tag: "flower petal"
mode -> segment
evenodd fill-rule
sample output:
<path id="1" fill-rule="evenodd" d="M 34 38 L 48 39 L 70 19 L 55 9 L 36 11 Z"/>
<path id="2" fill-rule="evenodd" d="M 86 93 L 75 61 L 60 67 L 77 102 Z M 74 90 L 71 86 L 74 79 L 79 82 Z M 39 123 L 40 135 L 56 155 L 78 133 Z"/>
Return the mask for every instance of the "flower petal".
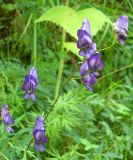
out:
<path id="1" fill-rule="evenodd" d="M 34 146 L 35 150 L 43 152 L 44 150 L 44 144 L 42 144 L 34 143 Z"/>
<path id="2" fill-rule="evenodd" d="M 116 22 L 116 24 L 120 29 L 124 29 L 124 30 L 128 31 L 128 21 L 129 21 L 127 16 L 123 15 L 124 16 L 120 16 Z"/>
<path id="3" fill-rule="evenodd" d="M 86 60 L 81 66 L 80 68 L 80 72 L 81 76 L 85 76 L 87 74 L 88 70 L 88 64 Z"/>

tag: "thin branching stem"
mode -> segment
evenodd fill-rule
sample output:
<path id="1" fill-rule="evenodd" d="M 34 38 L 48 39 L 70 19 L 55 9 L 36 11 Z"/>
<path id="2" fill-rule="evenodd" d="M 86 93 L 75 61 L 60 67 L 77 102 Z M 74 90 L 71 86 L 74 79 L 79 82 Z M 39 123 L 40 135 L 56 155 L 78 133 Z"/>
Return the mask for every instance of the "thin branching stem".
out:
<path id="1" fill-rule="evenodd" d="M 98 81 L 99 81 L 111 75 L 126 69 L 132 67 L 133 67 L 133 63 L 130 64 L 126 66 L 115 70 L 99 78 Z"/>
<path id="2" fill-rule="evenodd" d="M 26 152 L 28 150 L 30 146 L 34 139 L 34 136 L 30 141 L 27 147 Z"/>
<path id="3" fill-rule="evenodd" d="M 57 102 L 60 95 L 58 95 L 58 96 L 54 102 L 51 106 L 51 107 L 44 119 L 45 122 L 51 112 L 55 106 L 55 105 Z"/>
<path id="4" fill-rule="evenodd" d="M 102 49 L 98 50 L 98 52 L 104 51 L 110 49 L 115 45 L 116 41 L 116 37 L 115 37 L 112 44 L 109 46 Z"/>

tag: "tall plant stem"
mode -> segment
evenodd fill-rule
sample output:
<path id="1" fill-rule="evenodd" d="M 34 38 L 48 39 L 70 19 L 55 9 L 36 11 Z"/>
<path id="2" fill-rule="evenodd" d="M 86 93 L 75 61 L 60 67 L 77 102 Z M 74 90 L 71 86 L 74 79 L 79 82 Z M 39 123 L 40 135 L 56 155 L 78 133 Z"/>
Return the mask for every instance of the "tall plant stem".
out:
<path id="1" fill-rule="evenodd" d="M 61 82 L 62 76 L 63 71 L 64 61 L 61 57 L 59 60 L 58 71 L 58 73 L 57 78 L 55 91 L 55 95 L 54 99 L 56 99 L 58 96 L 59 95 Z M 64 43 L 65 36 L 65 32 L 63 29 L 63 32 L 62 41 L 63 39 L 62 44 L 62 49 L 64 45 L 63 43 Z M 60 50 L 63 51 L 63 49 Z"/>
<path id="2" fill-rule="evenodd" d="M 109 49 L 113 47 L 115 45 L 116 39 L 117 38 L 114 38 L 113 43 L 109 46 L 105 48 L 98 50 L 98 52 L 104 51 Z"/>
<path id="3" fill-rule="evenodd" d="M 34 66 L 36 66 L 37 52 L 37 25 L 38 24 L 34 23 L 34 32 L 33 45 L 33 58 Z"/>
<path id="4" fill-rule="evenodd" d="M 58 73 L 57 78 L 55 91 L 55 95 L 54 99 L 56 100 L 59 94 L 60 90 L 62 76 L 64 63 L 64 59 L 62 58 L 60 58 L 59 61 L 58 69 Z M 64 45 L 66 36 L 66 32 L 63 28 L 62 35 L 62 41 L 61 50 L 61 54 L 64 50 Z M 70 0 L 66 0 L 66 7 L 68 5 L 69 1 Z"/>

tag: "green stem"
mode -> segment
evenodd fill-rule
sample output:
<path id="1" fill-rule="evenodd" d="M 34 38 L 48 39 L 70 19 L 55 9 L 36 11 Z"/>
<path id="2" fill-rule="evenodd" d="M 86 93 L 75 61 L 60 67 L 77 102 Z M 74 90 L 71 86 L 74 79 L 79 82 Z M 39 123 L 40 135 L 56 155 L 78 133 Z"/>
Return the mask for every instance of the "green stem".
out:
<path id="1" fill-rule="evenodd" d="M 33 58 L 34 66 L 36 66 L 37 52 L 37 25 L 38 24 L 34 23 L 34 33 L 33 46 Z"/>
<path id="2" fill-rule="evenodd" d="M 63 70 L 64 60 L 60 58 L 59 62 L 58 71 L 57 79 L 55 93 L 55 98 L 53 99 L 56 99 L 57 98 L 59 94 L 61 81 L 62 77 Z"/>
<path id="3" fill-rule="evenodd" d="M 53 109 L 55 105 L 58 100 L 59 96 L 55 99 L 55 100 L 51 106 L 51 107 L 44 119 L 45 122 L 46 120 Z"/>
<path id="4" fill-rule="evenodd" d="M 109 49 L 113 47 L 116 41 L 116 38 L 114 38 L 113 43 L 108 47 L 98 50 L 98 52 L 104 51 Z"/>
<path id="5" fill-rule="evenodd" d="M 31 13 L 30 15 L 27 22 L 25 27 L 17 42 L 13 45 L 10 52 L 12 52 L 20 42 L 26 33 L 31 23 L 32 17 L 33 15 Z"/>
<path id="6" fill-rule="evenodd" d="M 18 40 L 14 46 L 14 49 L 22 39 L 23 37 L 26 33 L 29 26 L 31 22 L 32 18 L 33 15 L 31 13 L 30 15 L 27 22 L 25 27 L 23 31 Z"/>
<path id="7" fill-rule="evenodd" d="M 29 148 L 34 139 L 34 136 L 30 141 L 26 149 L 27 152 Z"/>
<path id="8" fill-rule="evenodd" d="M 127 0 L 127 2 L 128 2 L 130 7 L 133 13 L 133 6 L 130 1 L 131 0 Z"/>
<path id="9" fill-rule="evenodd" d="M 3 83 L 2 88 L 3 100 L 5 104 L 7 103 L 7 99 L 5 89 L 6 84 L 7 86 L 7 81 L 8 81 L 7 77 L 4 71 L 2 71 L 2 76 L 4 77 L 5 81 Z"/>
<path id="10" fill-rule="evenodd" d="M 54 100 L 55 99 L 59 96 L 57 95 L 59 95 L 61 82 L 62 76 L 63 71 L 64 61 L 61 57 L 59 61 L 58 72 L 56 85 L 55 94 Z M 64 49 L 64 45 L 66 36 L 66 33 L 64 29 L 63 28 L 62 36 L 62 40 L 61 53 L 62 53 Z"/>
<path id="11" fill-rule="evenodd" d="M 115 73 L 119 72 L 128 68 L 133 67 L 133 63 L 130 64 L 126 66 L 115 70 L 105 75 L 98 79 L 98 81 L 99 81 Z"/>

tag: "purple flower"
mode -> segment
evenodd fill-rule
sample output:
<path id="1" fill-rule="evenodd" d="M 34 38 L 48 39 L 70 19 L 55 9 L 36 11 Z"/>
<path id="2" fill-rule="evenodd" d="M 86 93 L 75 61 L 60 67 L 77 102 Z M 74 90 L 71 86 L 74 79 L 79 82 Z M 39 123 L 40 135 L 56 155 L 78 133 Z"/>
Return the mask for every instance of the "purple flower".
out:
<path id="1" fill-rule="evenodd" d="M 1 114 L 2 120 L 4 124 L 6 127 L 7 132 L 10 132 L 8 133 L 13 132 L 15 131 L 9 126 L 15 123 L 14 122 L 14 121 L 9 113 L 8 109 L 8 105 L 3 105 L 1 110 Z"/>
<path id="2" fill-rule="evenodd" d="M 81 76 L 85 76 L 88 72 L 89 68 L 88 63 L 86 60 L 81 66 L 80 68 L 80 72 Z"/>
<path id="3" fill-rule="evenodd" d="M 85 57 L 86 58 L 85 62 L 81 65 L 80 69 L 81 79 L 83 83 L 88 90 L 93 91 L 93 85 L 97 82 L 97 78 L 98 78 L 100 74 L 97 72 L 103 69 L 104 65 L 100 55 L 96 50 L 96 43 L 93 43 L 91 34 L 90 29 L 90 25 L 88 21 L 89 20 L 84 20 L 82 26 L 82 28 L 78 30 L 78 34 L 77 32 L 78 38 L 77 46 L 80 50 L 79 53 L 80 55 Z"/>
<path id="4" fill-rule="evenodd" d="M 44 144 L 47 143 L 48 139 L 45 135 L 44 121 L 43 123 L 44 119 L 42 116 L 38 116 L 36 120 L 36 121 L 33 132 L 34 139 L 35 141 L 34 142 L 34 146 L 35 150 L 42 151 L 40 152 L 44 151 Z"/>
<path id="5" fill-rule="evenodd" d="M 81 48 L 79 52 L 80 56 L 82 56 L 88 58 L 95 52 L 96 52 L 96 43 L 92 43 L 87 45 L 86 46 Z"/>
<path id="6" fill-rule="evenodd" d="M 89 58 L 91 54 L 93 54 L 96 50 L 96 45 L 97 44 L 93 43 L 91 34 L 90 29 L 90 25 L 88 20 L 86 19 L 85 19 L 82 24 L 81 30 L 80 28 L 77 33 L 78 39 L 77 46 L 80 50 L 79 53 L 80 55 L 85 57 L 88 58 Z"/>
<path id="7" fill-rule="evenodd" d="M 115 32 L 117 35 L 117 36 L 119 43 L 120 43 L 124 45 L 125 43 L 126 37 L 127 39 L 128 25 L 128 17 L 124 15 L 122 16 L 120 16 L 118 20 L 113 24 L 113 28 Z"/>
<path id="8" fill-rule="evenodd" d="M 22 87 L 22 90 L 26 92 L 24 95 L 24 99 L 29 99 L 30 98 L 34 101 L 35 101 L 35 97 L 36 98 L 34 93 L 36 89 L 38 82 L 37 72 L 35 68 L 36 67 L 32 67 L 30 71 L 29 72 L 25 77 L 24 83 Z"/>
<path id="9" fill-rule="evenodd" d="M 83 78 L 82 79 L 83 82 L 85 86 L 89 91 L 93 91 L 93 90 L 92 86 L 96 83 L 97 79 L 97 77 L 100 75 L 96 72 L 94 72 L 89 74 Z"/>
<path id="10" fill-rule="evenodd" d="M 81 76 L 84 76 L 89 72 L 87 71 L 91 72 L 99 70 L 102 70 L 104 66 L 103 62 L 99 53 L 94 53 L 96 54 L 93 54 L 89 57 L 91 58 L 89 58 L 82 64 L 80 68 L 80 72 Z"/>
<path id="11" fill-rule="evenodd" d="M 102 70 L 104 66 L 103 62 L 99 53 L 96 53 L 94 54 L 87 60 L 88 64 L 90 70 Z"/>

